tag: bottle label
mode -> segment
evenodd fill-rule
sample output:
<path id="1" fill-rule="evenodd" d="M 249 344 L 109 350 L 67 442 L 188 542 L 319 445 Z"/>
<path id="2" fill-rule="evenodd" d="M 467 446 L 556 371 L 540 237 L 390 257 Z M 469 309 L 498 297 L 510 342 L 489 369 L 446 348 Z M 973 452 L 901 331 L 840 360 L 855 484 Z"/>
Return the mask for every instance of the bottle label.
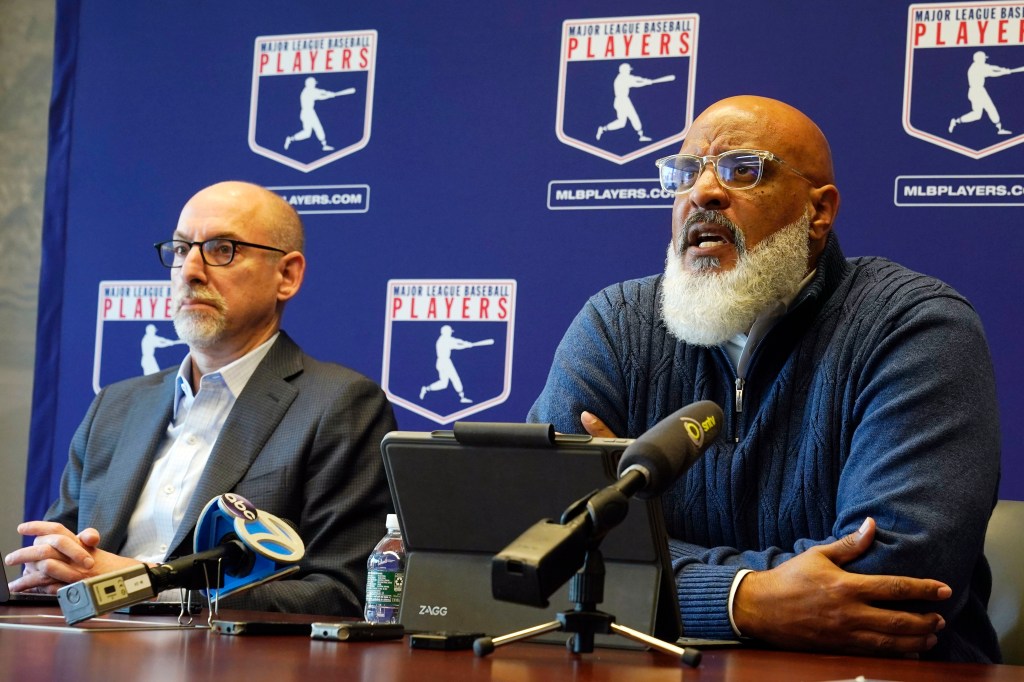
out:
<path id="1" fill-rule="evenodd" d="M 382 623 L 393 623 L 398 622 L 399 608 L 401 604 L 404 576 L 404 571 L 389 571 L 374 570 L 367 573 L 366 604 L 364 616 L 367 621 Z"/>

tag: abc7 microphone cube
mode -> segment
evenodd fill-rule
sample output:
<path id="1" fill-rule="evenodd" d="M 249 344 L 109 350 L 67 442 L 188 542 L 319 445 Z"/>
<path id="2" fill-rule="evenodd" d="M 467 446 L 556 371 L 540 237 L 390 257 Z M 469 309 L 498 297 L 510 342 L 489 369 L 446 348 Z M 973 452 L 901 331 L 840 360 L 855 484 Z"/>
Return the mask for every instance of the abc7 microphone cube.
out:
<path id="1" fill-rule="evenodd" d="M 154 567 L 140 564 L 83 580 L 63 587 L 58 592 L 58 603 L 68 624 L 74 624 L 128 606 L 152 599 L 162 591 L 173 588 L 204 589 L 207 598 L 215 587 L 222 598 L 299 570 L 297 564 L 304 555 L 304 544 L 292 525 L 268 512 L 259 511 L 246 499 L 233 493 L 226 493 L 211 500 L 201 513 L 194 536 L 194 553 Z"/>

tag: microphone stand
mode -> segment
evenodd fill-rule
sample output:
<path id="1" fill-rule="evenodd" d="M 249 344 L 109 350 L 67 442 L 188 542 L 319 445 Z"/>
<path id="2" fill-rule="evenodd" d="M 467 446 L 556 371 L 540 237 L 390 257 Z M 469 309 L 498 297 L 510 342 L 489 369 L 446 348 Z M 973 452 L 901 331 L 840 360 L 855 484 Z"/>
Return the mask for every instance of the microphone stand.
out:
<path id="1" fill-rule="evenodd" d="M 473 649 L 478 658 L 487 656 L 498 647 L 557 631 L 572 633 L 565 645 L 575 654 L 593 652 L 595 634 L 611 634 L 621 636 L 677 658 L 688 666 L 695 667 L 700 663 L 702 653 L 697 649 L 680 647 L 615 622 L 615 616 L 597 608 L 604 598 L 605 565 L 599 545 L 608 531 L 622 520 L 628 497 L 622 490 L 606 488 L 591 493 L 573 504 L 563 513 L 560 521 L 563 525 L 581 513 L 588 514 L 593 522 L 587 542 L 582 566 L 570 579 L 569 599 L 574 603 L 573 609 L 557 612 L 555 620 L 496 637 L 484 637 L 474 640 Z M 627 481 L 623 486 L 628 492 L 632 489 L 634 481 Z"/>

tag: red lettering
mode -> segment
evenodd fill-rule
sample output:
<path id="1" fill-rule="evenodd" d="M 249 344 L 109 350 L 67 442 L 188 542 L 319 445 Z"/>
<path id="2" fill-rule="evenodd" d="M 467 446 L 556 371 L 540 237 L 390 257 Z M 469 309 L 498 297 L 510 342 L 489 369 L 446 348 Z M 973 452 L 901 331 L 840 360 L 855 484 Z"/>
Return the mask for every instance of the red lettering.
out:
<path id="1" fill-rule="evenodd" d="M 666 55 L 670 54 L 670 47 L 671 35 L 664 33 L 660 34 L 659 49 L 659 55 Z"/>
<path id="2" fill-rule="evenodd" d="M 415 304 L 416 298 L 410 298 L 410 302 L 409 319 L 418 319 L 418 316 L 415 311 Z"/>
<path id="3" fill-rule="evenodd" d="M 140 298 L 136 299 L 133 316 L 135 319 L 139 319 L 143 318 L 144 314 L 143 309 L 143 300 Z"/>
<path id="4" fill-rule="evenodd" d="M 498 319 L 505 319 L 508 313 L 507 306 L 507 297 L 499 297 L 498 302 L 499 311 Z"/>
<path id="5" fill-rule="evenodd" d="M 920 38 L 924 36 L 927 30 L 926 24 L 920 23 L 915 23 L 914 26 L 914 46 L 917 46 L 920 40 Z"/>
<path id="6" fill-rule="evenodd" d="M 579 44 L 578 39 L 574 37 L 570 37 L 568 43 L 567 59 L 571 59 L 574 51 L 578 48 Z"/>
<path id="7" fill-rule="evenodd" d="M 446 311 L 446 318 L 450 319 L 452 315 L 452 308 L 454 304 L 454 298 L 450 297 L 445 297 Z"/>
<path id="8" fill-rule="evenodd" d="M 623 37 L 625 52 L 624 56 L 628 56 L 630 52 L 630 47 L 633 37 L 632 35 L 625 35 Z"/>
<path id="9" fill-rule="evenodd" d="M 981 42 L 984 43 L 985 37 L 985 33 L 987 29 L 989 21 L 978 21 L 979 37 Z"/>
<path id="10" fill-rule="evenodd" d="M 302 72 L 302 66 L 301 53 L 297 52 L 293 56 L 292 72 Z"/>
<path id="11" fill-rule="evenodd" d="M 689 32 L 684 32 L 679 35 L 679 41 L 682 47 L 680 48 L 679 53 L 681 55 L 687 55 L 690 51 L 689 36 Z"/>
<path id="12" fill-rule="evenodd" d="M 592 46 L 592 38 L 588 36 L 586 42 L 586 55 L 588 58 L 592 58 L 595 56 L 591 50 Z"/>
<path id="13" fill-rule="evenodd" d="M 103 298 L 103 315 L 104 319 L 106 318 L 108 313 L 111 309 L 113 304 L 112 300 L 109 298 Z"/>
<path id="14" fill-rule="evenodd" d="M 959 25 L 956 42 L 956 44 L 968 44 L 969 40 L 966 22 L 961 22 Z M 943 41 L 937 44 L 945 44 Z M 939 24 L 941 34 L 941 23 L 940 26 Z"/>
<path id="15" fill-rule="evenodd" d="M 369 62 L 369 52 L 368 48 L 364 47 L 359 51 L 360 57 L 359 66 L 364 69 L 368 68 Z"/>
<path id="16" fill-rule="evenodd" d="M 284 71 L 282 63 L 282 54 L 278 53 L 276 56 L 276 73 L 283 73 Z"/>
<path id="17" fill-rule="evenodd" d="M 488 298 L 482 297 L 480 300 L 479 319 L 489 319 L 489 315 L 488 310 L 490 302 Z"/>
<path id="18" fill-rule="evenodd" d="M 941 35 L 942 31 L 942 23 L 937 23 L 936 26 L 936 45 L 944 45 L 946 44 Z"/>
<path id="19" fill-rule="evenodd" d="M 314 50 L 309 51 L 310 63 L 309 65 L 311 69 L 316 69 L 316 59 L 318 55 L 318 51 Z"/>
<path id="20" fill-rule="evenodd" d="M 391 315 L 393 319 L 396 317 L 398 312 L 403 306 L 403 302 L 401 298 L 397 296 L 393 298 L 392 305 L 392 311 Z"/>
<path id="21" fill-rule="evenodd" d="M 437 319 L 437 301 L 436 297 L 431 297 L 428 307 L 427 316 L 428 319 Z"/>
<path id="22" fill-rule="evenodd" d="M 342 49 L 342 61 L 341 68 L 347 70 L 351 68 L 351 60 L 352 52 L 349 48 Z"/>
<path id="23" fill-rule="evenodd" d="M 614 37 L 609 36 L 606 40 L 605 50 L 604 55 L 606 57 L 615 57 L 615 44 Z"/>
<path id="24" fill-rule="evenodd" d="M 150 308 L 150 317 L 155 319 L 156 315 L 156 310 L 158 302 L 156 298 L 149 298 Z"/>
<path id="25" fill-rule="evenodd" d="M 118 300 L 118 318 L 122 319 L 126 319 L 124 307 L 124 298 Z"/>
<path id="26" fill-rule="evenodd" d="M 262 74 L 265 66 L 269 63 L 270 56 L 266 53 L 261 53 L 259 61 L 259 73 Z"/>
<path id="27" fill-rule="evenodd" d="M 1008 22 L 1006 20 L 1002 20 L 998 22 L 998 35 L 997 42 L 1004 44 L 1008 42 L 1006 34 L 1007 32 L 1007 26 Z"/>
<path id="28" fill-rule="evenodd" d="M 172 310 L 173 298 L 166 298 L 165 301 L 164 313 L 163 315 L 166 320 L 172 317 Z"/>
<path id="29" fill-rule="evenodd" d="M 470 297 L 463 297 L 462 302 L 461 319 L 470 319 L 470 313 L 469 309 L 470 305 Z"/>
<path id="30" fill-rule="evenodd" d="M 644 34 L 642 37 L 642 47 L 641 54 L 644 56 L 650 56 L 650 40 L 651 34 Z"/>
<path id="31" fill-rule="evenodd" d="M 325 70 L 329 71 L 333 70 L 333 63 L 332 65 L 334 54 L 334 49 L 329 49 L 326 53 Z"/>

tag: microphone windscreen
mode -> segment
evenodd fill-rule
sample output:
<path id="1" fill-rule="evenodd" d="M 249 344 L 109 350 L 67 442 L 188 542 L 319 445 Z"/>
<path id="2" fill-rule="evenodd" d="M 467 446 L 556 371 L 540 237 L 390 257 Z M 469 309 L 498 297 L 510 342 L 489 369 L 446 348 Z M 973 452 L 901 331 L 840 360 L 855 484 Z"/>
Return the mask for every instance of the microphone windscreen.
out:
<path id="1" fill-rule="evenodd" d="M 635 496 L 644 499 L 661 494 L 695 462 L 718 436 L 724 420 L 723 410 L 713 401 L 699 401 L 686 406 L 661 421 L 638 438 L 625 449 L 618 466 L 618 476 L 622 475 L 630 466 L 641 466 L 649 472 L 648 484 Z"/>

